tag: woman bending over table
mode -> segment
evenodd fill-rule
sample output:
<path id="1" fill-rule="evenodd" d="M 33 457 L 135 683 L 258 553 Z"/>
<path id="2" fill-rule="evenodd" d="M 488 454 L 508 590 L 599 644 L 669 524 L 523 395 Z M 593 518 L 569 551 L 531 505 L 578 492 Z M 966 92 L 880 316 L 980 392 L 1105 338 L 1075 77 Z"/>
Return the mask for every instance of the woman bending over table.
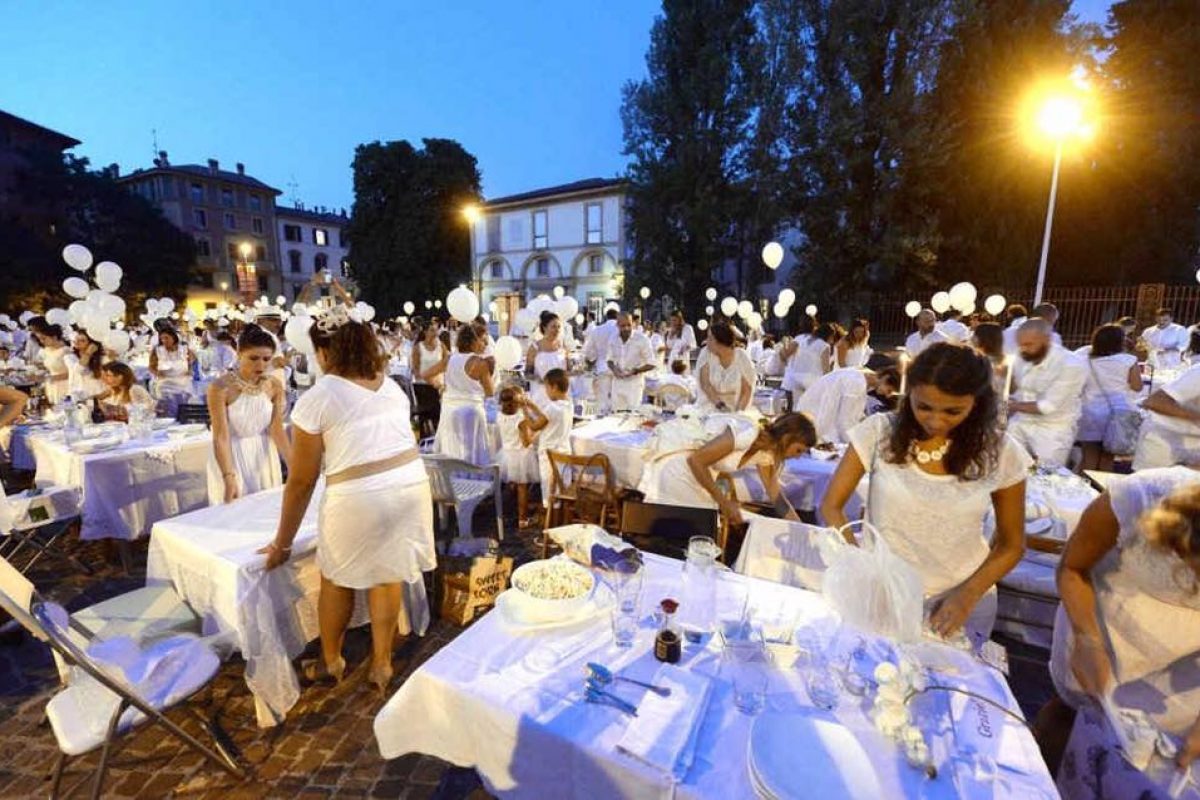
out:
<path id="1" fill-rule="evenodd" d="M 281 381 L 271 375 L 275 353 L 275 341 L 267 331 L 253 323 L 244 328 L 239 338 L 236 366 L 211 384 L 206 394 L 211 423 L 213 447 L 207 464 L 207 480 L 209 503 L 215 506 L 283 484 L 280 458 L 286 463 L 290 461 L 291 445 L 283 426 L 286 404 L 286 393 Z"/>
<path id="2" fill-rule="evenodd" d="M 368 323 L 357 320 L 355 309 L 337 305 L 316 318 L 309 331 L 324 377 L 299 399 L 292 413 L 293 432 L 292 455 L 278 530 L 273 542 L 265 548 L 268 570 L 285 563 L 324 464 L 325 487 L 318 519 L 317 559 L 322 577 L 318 608 L 322 663 L 309 677 L 329 676 L 339 681 L 346 670 L 342 652 L 344 636 L 354 608 L 355 590 L 366 589 L 371 622 L 372 650 L 369 679 L 382 693 L 391 681 L 393 644 L 402 609 L 404 585 L 423 581 L 422 573 L 436 568 L 432 499 L 428 478 L 413 434 L 408 397 L 400 386 L 385 375 L 387 359 Z"/>
<path id="3" fill-rule="evenodd" d="M 779 495 L 778 473 L 785 459 L 805 453 L 816 444 L 816 433 L 811 421 L 803 414 L 784 414 L 765 426 L 747 417 L 735 415 L 716 415 L 706 420 L 705 429 L 710 438 L 697 449 L 663 454 L 647 463 L 640 488 L 647 502 L 678 506 L 720 509 L 729 525 L 743 524 L 741 510 L 736 500 L 723 495 L 715 483 L 716 474 L 721 471 L 734 471 L 753 466 L 757 468 L 768 496 L 773 502 Z"/>
<path id="4" fill-rule="evenodd" d="M 128 421 L 130 408 L 140 406 L 150 413 L 155 409 L 155 402 L 146 389 L 137 384 L 133 370 L 124 362 L 114 361 L 106 364 L 102 367 L 100 377 L 107 389 L 107 393 L 98 399 L 101 412 L 107 420 Z"/>
<path id="5" fill-rule="evenodd" d="M 729 323 L 722 320 L 712 326 L 706 345 L 707 355 L 698 366 L 698 406 L 702 412 L 722 411 L 757 414 L 752 405 L 754 386 L 757 380 L 755 367 L 745 349 L 735 346 L 735 336 Z"/>
<path id="6" fill-rule="evenodd" d="M 1050 670 L 1060 697 L 1075 708 L 1088 697 L 1100 698 L 1111 692 L 1117 706 L 1144 711 L 1156 728 L 1184 739 L 1178 760 L 1181 767 L 1200 757 L 1200 490 L 1200 473 L 1185 466 L 1149 470 L 1112 479 L 1104 493 L 1089 505 L 1069 540 L 1059 566 L 1058 585 L 1062 599 L 1055 625 Z"/>
<path id="7" fill-rule="evenodd" d="M 1020 562 L 1024 549 L 1025 483 L 1031 460 L 1021 447 L 997 428 L 997 401 L 989 360 L 965 346 L 938 342 L 925 350 L 908 366 L 908 393 L 897 412 L 871 416 L 849 432 L 850 447 L 839 464 L 820 507 L 828 524 L 840 528 L 848 523 L 844 509 L 864 474 L 870 473 L 870 491 L 866 507 L 866 519 L 879 531 L 893 552 L 910 564 L 921 577 L 931 608 L 930 625 L 944 637 L 964 627 L 975 637 L 990 635 L 996 612 L 996 583 Z M 984 534 L 984 521 L 989 508 L 995 511 L 996 532 L 990 545 Z"/>

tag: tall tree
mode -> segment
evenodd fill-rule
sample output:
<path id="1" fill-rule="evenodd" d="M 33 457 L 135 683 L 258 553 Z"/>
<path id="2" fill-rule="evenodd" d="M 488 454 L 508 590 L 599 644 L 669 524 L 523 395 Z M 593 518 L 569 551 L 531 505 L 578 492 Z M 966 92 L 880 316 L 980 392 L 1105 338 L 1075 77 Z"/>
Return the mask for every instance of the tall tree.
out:
<path id="1" fill-rule="evenodd" d="M 896 0 L 892 2 L 845 3 L 834 0 L 794 0 L 811 56 L 799 79 L 800 96 L 791 113 L 789 131 L 793 185 L 799 199 L 799 219 L 805 240 L 798 250 L 800 265 L 795 280 L 802 289 L 825 294 L 851 288 L 926 284 L 932 280 L 938 241 L 927 176 L 939 156 L 943 131 L 940 121 L 929 112 L 929 96 L 936 74 L 936 53 L 946 36 L 950 18 L 950 0 Z"/>
<path id="2" fill-rule="evenodd" d="M 90 248 L 98 259 L 119 263 L 124 271 L 121 292 L 131 307 L 139 306 L 145 296 L 171 296 L 181 300 L 193 275 L 195 252 L 193 239 L 170 223 L 152 203 L 120 186 L 108 170 L 91 171 L 88 160 L 67 154 L 30 152 L 20 173 L 17 188 L 20 197 L 35 198 L 45 214 L 38 217 L 48 224 L 34 228 L 19 220 L 0 220 L 0 307 L 15 309 L 64 305 L 67 299 L 60 289 L 62 280 L 72 274 L 61 260 L 61 249 L 74 241 Z"/>
<path id="3" fill-rule="evenodd" d="M 649 286 L 657 297 L 667 296 L 694 315 L 704 306 L 703 288 L 710 283 L 714 270 L 738 252 L 738 215 L 744 208 L 737 186 L 746 165 L 739 152 L 750 129 L 753 111 L 749 77 L 756 71 L 754 44 L 756 33 L 752 0 L 663 0 L 663 12 L 653 24 L 645 81 L 627 83 L 623 94 L 622 115 L 626 155 L 630 156 L 631 203 L 629 225 L 635 251 L 629 269 L 635 278 L 626 285 Z"/>
<path id="4" fill-rule="evenodd" d="M 456 285 L 469 279 L 469 230 L 461 211 L 467 204 L 479 201 L 481 180 L 476 159 L 455 141 L 443 139 L 423 139 L 419 150 L 406 141 L 376 142 L 357 146 L 353 164 L 355 200 L 347 231 L 351 246 L 349 258 L 355 279 L 366 297 L 385 315 L 398 314 L 407 299 L 420 304 L 423 300 L 441 298 Z"/>

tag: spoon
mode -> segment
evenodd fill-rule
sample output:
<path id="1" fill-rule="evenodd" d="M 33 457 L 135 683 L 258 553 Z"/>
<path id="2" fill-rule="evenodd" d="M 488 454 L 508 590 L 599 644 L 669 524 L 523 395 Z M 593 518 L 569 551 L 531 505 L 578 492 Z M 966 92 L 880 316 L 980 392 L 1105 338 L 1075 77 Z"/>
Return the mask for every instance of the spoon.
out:
<path id="1" fill-rule="evenodd" d="M 603 698 L 614 705 L 621 710 L 633 716 L 637 716 L 637 708 L 632 704 L 615 695 L 603 690 L 602 685 L 589 678 L 585 684 L 585 689 L 589 701 L 596 702 L 599 698 Z"/>
<path id="2" fill-rule="evenodd" d="M 671 693 L 671 688 L 663 687 L 614 674 L 611 670 L 600 664 L 589 661 L 586 667 L 590 679 L 600 686 L 609 685 L 618 680 L 640 686 L 649 690 L 662 697 L 669 697 Z"/>

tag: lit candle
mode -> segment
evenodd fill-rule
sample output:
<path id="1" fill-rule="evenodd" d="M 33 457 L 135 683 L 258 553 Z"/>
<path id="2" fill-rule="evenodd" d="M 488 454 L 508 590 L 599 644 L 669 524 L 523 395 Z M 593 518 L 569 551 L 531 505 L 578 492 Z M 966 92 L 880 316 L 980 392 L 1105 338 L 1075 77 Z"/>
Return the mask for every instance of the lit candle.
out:
<path id="1" fill-rule="evenodd" d="M 902 397 L 906 394 L 907 378 L 907 369 L 909 358 L 907 353 L 901 353 L 899 357 L 899 366 L 901 374 L 901 381 L 899 393 Z"/>
<path id="2" fill-rule="evenodd" d="M 1004 401 L 1007 403 L 1010 397 L 1011 391 L 1014 364 L 1012 356 L 1010 355 L 1004 357 L 1005 372 Z"/>

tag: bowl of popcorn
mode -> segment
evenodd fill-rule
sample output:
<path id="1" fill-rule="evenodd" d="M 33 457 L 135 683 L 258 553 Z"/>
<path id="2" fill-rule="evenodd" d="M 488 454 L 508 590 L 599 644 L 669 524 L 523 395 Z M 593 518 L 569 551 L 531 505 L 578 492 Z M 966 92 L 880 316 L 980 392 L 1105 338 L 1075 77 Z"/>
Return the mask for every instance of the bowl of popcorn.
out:
<path id="1" fill-rule="evenodd" d="M 576 616 L 590 600 L 595 588 L 595 577 L 588 569 L 569 559 L 560 557 L 527 563 L 516 569 L 511 578 L 512 593 L 520 608 L 522 617 L 531 622 L 556 622 Z"/>

